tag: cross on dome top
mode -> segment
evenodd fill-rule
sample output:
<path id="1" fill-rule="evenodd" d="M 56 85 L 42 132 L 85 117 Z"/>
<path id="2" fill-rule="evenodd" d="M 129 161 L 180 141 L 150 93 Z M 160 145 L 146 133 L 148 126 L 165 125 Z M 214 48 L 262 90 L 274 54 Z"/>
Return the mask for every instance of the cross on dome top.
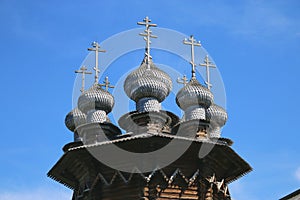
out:
<path id="1" fill-rule="evenodd" d="M 101 52 L 105 52 L 107 51 L 99 48 L 101 48 L 99 44 L 99 42 L 98 44 L 95 40 L 91 45 L 92 45 L 92 48 L 88 48 L 88 51 L 95 51 L 95 67 L 93 68 L 95 71 L 95 84 L 97 84 L 99 80 L 99 72 L 100 72 L 98 64 L 98 53 Z"/>
<path id="2" fill-rule="evenodd" d="M 146 27 L 146 30 L 145 28 L 144 33 L 141 33 L 138 35 L 143 36 L 143 37 L 146 42 L 145 53 L 147 60 L 146 58 L 147 64 L 147 68 L 150 69 L 150 57 L 151 59 L 150 50 L 150 45 L 151 43 L 150 38 L 157 38 L 157 36 L 153 35 L 152 34 L 152 30 L 151 32 L 150 27 L 156 27 L 157 25 L 158 24 L 153 24 L 149 23 L 152 21 L 147 16 L 144 20 L 143 18 L 143 22 L 137 22 L 138 25 L 142 25 Z"/>
<path id="3" fill-rule="evenodd" d="M 192 67 L 192 79 L 195 78 L 196 78 L 196 73 L 195 69 L 196 65 L 194 59 L 194 47 L 197 46 L 201 47 L 200 41 L 197 42 L 194 38 L 192 34 L 188 39 L 186 37 L 183 41 L 183 44 L 188 45 L 192 46 L 191 47 L 191 59 L 190 63 Z"/>
<path id="4" fill-rule="evenodd" d="M 179 78 L 177 79 L 177 83 L 183 84 L 185 86 L 188 82 L 188 80 L 185 74 L 183 77 L 184 78 Z"/>
<path id="5" fill-rule="evenodd" d="M 201 63 L 200 66 L 206 67 L 206 79 L 205 84 L 206 84 L 208 89 L 210 90 L 212 86 L 212 84 L 210 82 L 210 72 L 209 68 L 216 68 L 216 65 L 212 64 L 213 63 L 209 60 L 209 56 L 207 54 L 204 60 L 204 63 Z"/>
<path id="6" fill-rule="evenodd" d="M 107 76 L 106 75 L 104 82 L 103 80 L 103 84 L 98 84 L 101 86 L 105 86 L 105 90 L 108 91 L 108 88 L 114 88 L 115 86 L 110 85 L 110 83 Z"/>
<path id="7" fill-rule="evenodd" d="M 88 69 L 84 66 L 83 66 L 79 69 L 81 70 L 75 70 L 75 73 L 81 73 L 82 75 L 82 86 L 80 90 L 82 93 L 84 92 L 85 88 L 85 74 L 91 74 L 93 73 L 86 70 Z"/>

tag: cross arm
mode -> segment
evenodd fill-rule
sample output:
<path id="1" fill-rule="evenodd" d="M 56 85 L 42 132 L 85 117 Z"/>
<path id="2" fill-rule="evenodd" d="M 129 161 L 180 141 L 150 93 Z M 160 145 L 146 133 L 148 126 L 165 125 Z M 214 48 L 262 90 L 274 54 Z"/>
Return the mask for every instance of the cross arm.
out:
<path id="1" fill-rule="evenodd" d="M 106 50 L 94 48 L 88 48 L 88 51 L 93 51 L 102 52 L 106 52 Z"/>
<path id="2" fill-rule="evenodd" d="M 151 24 L 147 22 L 137 22 L 138 25 L 142 25 L 147 26 L 155 27 L 158 25 L 156 24 Z"/>
<path id="3" fill-rule="evenodd" d="M 216 65 L 214 65 L 209 63 L 205 64 L 207 63 L 202 63 L 198 65 L 207 67 L 216 68 Z"/>

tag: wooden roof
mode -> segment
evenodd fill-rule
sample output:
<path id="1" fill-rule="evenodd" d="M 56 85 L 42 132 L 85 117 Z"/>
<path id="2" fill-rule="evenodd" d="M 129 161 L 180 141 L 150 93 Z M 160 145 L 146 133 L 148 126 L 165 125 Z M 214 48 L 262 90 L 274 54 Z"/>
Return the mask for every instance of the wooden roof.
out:
<path id="1" fill-rule="evenodd" d="M 245 161 L 229 146 L 222 142 L 213 143 L 212 141 L 178 137 L 176 135 L 162 134 L 141 134 L 139 135 L 126 137 L 111 141 L 107 141 L 91 145 L 85 145 L 69 148 L 65 153 L 48 173 L 48 176 L 72 189 L 76 189 L 78 186 L 78 181 L 86 172 L 97 169 L 97 173 L 101 173 L 104 178 L 105 176 L 107 183 L 116 171 L 105 165 L 100 162 L 90 154 L 89 150 L 98 151 L 102 154 L 106 146 L 116 144 L 121 148 L 135 152 L 145 152 L 154 150 L 150 148 L 158 148 L 169 143 L 172 139 L 177 140 L 183 143 L 188 142 L 192 142 L 189 148 L 181 157 L 166 168 L 161 169 L 169 176 L 177 169 L 180 169 L 187 177 L 191 177 L 200 168 L 200 176 L 205 177 L 209 177 L 214 173 L 218 179 L 223 179 L 228 183 L 237 179 L 252 170 L 249 164 Z M 199 151 L 202 145 L 214 145 L 212 151 L 205 157 L 201 159 L 198 157 Z M 140 174 L 147 178 L 150 173 Z M 153 160 L 145 162 L 155 164 Z M 173 149 L 178 148 L 178 146 L 174 146 Z"/>

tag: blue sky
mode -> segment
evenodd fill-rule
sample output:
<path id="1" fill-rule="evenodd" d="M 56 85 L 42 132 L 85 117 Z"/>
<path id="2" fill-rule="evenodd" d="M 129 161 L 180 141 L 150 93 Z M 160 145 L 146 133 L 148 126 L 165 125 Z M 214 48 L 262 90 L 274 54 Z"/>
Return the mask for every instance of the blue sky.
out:
<path id="1" fill-rule="evenodd" d="M 298 0 L 275 1 L 252 0 L 244 1 L 160 1 L 156 0 L 150 1 L 34 1 L 0 0 L 0 22 L 1 28 L 0 37 L 1 67 L 2 75 L 0 80 L 1 100 L 1 129 L 2 143 L 0 147 L 0 200 L 31 199 L 70 199 L 71 192 L 45 176 L 47 172 L 62 154 L 61 147 L 72 140 L 72 134 L 64 127 L 64 117 L 72 107 L 72 92 L 75 76 L 72 72 L 78 68 L 88 53 L 86 49 L 94 39 L 100 42 L 117 33 L 137 27 L 136 23 L 147 15 L 160 27 L 173 29 L 188 35 L 194 34 L 213 58 L 218 66 L 225 84 L 229 119 L 222 135 L 235 141 L 233 148 L 252 165 L 254 171 L 229 186 L 234 199 L 253 200 L 277 199 L 300 187 L 300 174 L 299 117 L 300 86 L 299 81 L 300 67 L 300 4 Z M 116 66 L 116 73 L 120 69 Z"/>

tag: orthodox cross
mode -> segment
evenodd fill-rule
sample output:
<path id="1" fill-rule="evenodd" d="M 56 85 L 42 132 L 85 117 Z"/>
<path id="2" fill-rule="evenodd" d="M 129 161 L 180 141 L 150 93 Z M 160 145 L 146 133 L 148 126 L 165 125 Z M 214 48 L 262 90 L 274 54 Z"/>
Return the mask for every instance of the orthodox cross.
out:
<path id="1" fill-rule="evenodd" d="M 209 68 L 216 68 L 216 66 L 212 64 L 212 63 L 209 59 L 209 58 L 207 54 L 204 60 L 204 63 L 201 63 L 200 66 L 202 66 L 206 67 L 206 82 L 205 82 L 206 84 L 208 89 L 210 90 L 212 86 L 212 84 L 210 82 L 210 72 Z"/>
<path id="2" fill-rule="evenodd" d="M 189 38 L 190 39 L 186 39 L 186 37 L 183 42 L 183 44 L 190 45 L 191 47 L 191 59 L 190 63 L 192 66 L 192 78 L 195 78 L 196 76 L 195 67 L 196 65 L 194 61 L 194 48 L 195 46 L 199 46 L 199 47 L 201 46 L 200 41 L 197 42 L 194 38 L 192 34 Z"/>
<path id="3" fill-rule="evenodd" d="M 187 79 L 188 80 L 185 74 L 183 77 L 184 78 L 179 78 L 177 79 L 177 83 L 183 84 L 184 86 L 188 83 Z"/>
<path id="4" fill-rule="evenodd" d="M 98 65 L 98 53 L 101 52 L 106 52 L 106 50 L 104 50 L 100 49 L 100 45 L 96 42 L 95 41 L 91 44 L 93 48 L 88 48 L 88 51 L 95 51 L 95 67 L 93 68 L 95 71 L 95 84 L 97 84 L 99 80 L 99 73 L 100 71 Z"/>
<path id="5" fill-rule="evenodd" d="M 88 69 L 84 66 L 83 66 L 79 69 L 81 70 L 75 70 L 75 73 L 81 73 L 82 75 L 82 86 L 80 90 L 82 93 L 84 92 L 85 88 L 85 75 L 88 74 L 92 74 L 92 72 L 86 71 Z"/>
<path id="6" fill-rule="evenodd" d="M 106 75 L 104 82 L 103 80 L 103 84 L 98 84 L 101 86 L 105 86 L 106 91 L 108 91 L 108 88 L 114 88 L 115 86 L 110 85 L 110 83 L 107 76 Z"/>
<path id="7" fill-rule="evenodd" d="M 153 24 L 149 23 L 152 21 L 147 16 L 144 20 L 143 18 L 143 22 L 137 22 L 138 25 L 142 25 L 146 27 L 146 30 L 145 28 L 144 33 L 141 33 L 138 35 L 143 36 L 143 37 L 146 42 L 146 46 L 145 50 L 146 50 L 145 54 L 147 59 L 147 68 L 150 69 L 150 57 L 151 59 L 150 52 L 150 45 L 151 43 L 150 38 L 157 38 L 157 36 L 153 35 L 152 34 L 152 30 L 151 32 L 150 27 L 156 27 L 157 25 L 158 24 Z"/>

